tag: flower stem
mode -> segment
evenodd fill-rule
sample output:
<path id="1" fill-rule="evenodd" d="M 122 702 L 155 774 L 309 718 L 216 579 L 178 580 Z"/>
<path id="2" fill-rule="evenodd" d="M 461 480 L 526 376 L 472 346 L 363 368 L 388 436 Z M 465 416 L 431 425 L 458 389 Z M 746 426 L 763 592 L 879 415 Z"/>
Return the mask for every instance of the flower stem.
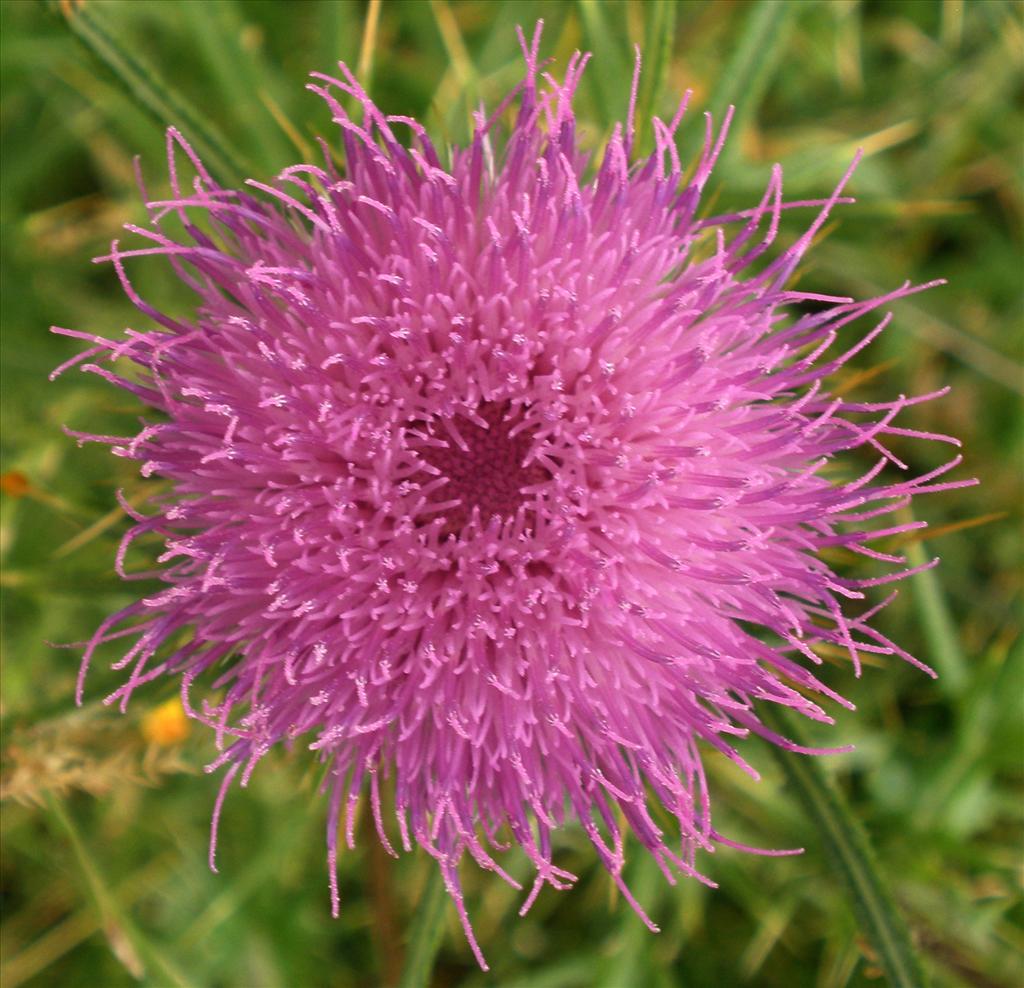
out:
<path id="1" fill-rule="evenodd" d="M 781 750 L 772 745 L 771 750 L 790 784 L 795 788 L 811 817 L 822 841 L 844 880 L 854 912 L 863 932 L 874 948 L 878 964 L 884 971 L 890 984 L 896 988 L 922 988 L 926 983 L 923 969 L 912 945 L 909 932 L 880 874 L 867 835 L 851 813 L 840 793 L 827 778 L 815 758 Z M 760 712 L 761 720 L 773 730 L 803 744 L 800 730 L 794 719 L 774 705 L 765 705 Z"/>
<path id="2" fill-rule="evenodd" d="M 426 882 L 413 921 L 403 971 L 398 984 L 399 988 L 425 988 L 429 983 L 435 957 L 439 948 L 446 917 L 447 895 L 440 868 L 431 866 L 428 871 Z"/>

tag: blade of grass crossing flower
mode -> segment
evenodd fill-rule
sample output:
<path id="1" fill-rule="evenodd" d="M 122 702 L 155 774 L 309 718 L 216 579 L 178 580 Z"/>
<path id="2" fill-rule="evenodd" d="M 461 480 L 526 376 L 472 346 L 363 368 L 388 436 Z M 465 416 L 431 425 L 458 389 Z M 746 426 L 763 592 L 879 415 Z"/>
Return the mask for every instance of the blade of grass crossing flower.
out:
<path id="1" fill-rule="evenodd" d="M 868 838 L 814 758 L 782 750 L 772 745 L 772 753 L 809 813 L 821 840 L 843 879 L 854 911 L 863 933 L 875 950 L 878 964 L 894 988 L 922 988 L 926 983 L 924 972 L 912 945 L 907 927 L 895 906 L 879 872 Z M 795 721 L 776 706 L 767 704 L 760 709 L 761 720 L 771 729 L 802 744 L 801 733 Z"/>
<path id="2" fill-rule="evenodd" d="M 204 119 L 152 69 L 126 50 L 103 25 L 93 6 L 65 7 L 65 20 L 77 39 L 109 70 L 122 86 L 152 117 L 159 126 L 179 125 L 212 173 L 222 181 L 239 185 L 248 170 L 236 155 L 226 151 L 227 144 L 210 122 Z"/>
<path id="3" fill-rule="evenodd" d="M 645 25 L 643 51 L 644 55 L 643 72 L 641 76 L 636 119 L 636 144 L 642 153 L 648 149 L 645 139 L 651 130 L 650 118 L 657 112 L 666 84 L 674 46 L 677 0 L 650 0 L 645 10 Z"/>
<path id="4" fill-rule="evenodd" d="M 736 107 L 732 131 L 738 134 L 758 106 L 780 61 L 798 5 L 787 0 L 760 0 L 750 11 L 738 44 L 723 70 L 714 88 L 715 95 L 708 108 L 716 122 L 721 121 L 730 104 Z M 723 153 L 727 156 L 738 151 L 739 141 L 728 141 Z"/>
<path id="5" fill-rule="evenodd" d="M 428 868 L 427 879 L 411 925 L 411 930 L 399 988 L 425 988 L 430 982 L 430 976 L 443 933 L 449 900 L 440 868 L 431 864 Z"/>
<path id="6" fill-rule="evenodd" d="M 144 936 L 140 933 L 110 890 L 111 886 L 102 873 L 79 833 L 76 825 L 60 799 L 50 794 L 47 800 L 49 811 L 67 837 L 103 923 L 104 931 L 116 956 L 137 977 L 141 978 L 148 972 L 152 983 L 183 988 L 189 988 L 190 982 L 171 960 Z M 146 970 L 137 970 L 140 963 Z"/>

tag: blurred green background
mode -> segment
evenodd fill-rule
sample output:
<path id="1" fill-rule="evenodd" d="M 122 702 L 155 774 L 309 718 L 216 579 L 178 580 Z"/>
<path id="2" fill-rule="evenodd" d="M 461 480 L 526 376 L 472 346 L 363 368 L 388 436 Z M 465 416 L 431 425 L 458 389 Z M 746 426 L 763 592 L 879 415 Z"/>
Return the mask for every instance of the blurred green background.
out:
<path id="1" fill-rule="evenodd" d="M 865 827 L 935 985 L 1017 986 L 1024 975 L 1022 864 L 1021 434 L 1022 6 L 1004 2 L 579 2 L 386 0 L 364 45 L 369 7 L 363 2 L 2 2 L 2 14 L 2 509 L 3 609 L 2 968 L 3 988 L 34 985 L 357 986 L 393 983 L 429 860 L 419 854 L 392 863 L 364 832 L 359 851 L 341 860 L 342 918 L 329 919 L 317 771 L 304 749 L 268 756 L 248 789 L 229 796 L 221 832 L 219 877 L 206 870 L 206 838 L 216 783 L 200 771 L 214 751 L 212 738 L 181 721 L 173 682 L 146 688 L 123 717 L 98 702 L 118 678 L 98 662 L 80 711 L 71 702 L 79 655 L 44 643 L 85 639 L 105 615 L 132 598 L 111 571 L 116 542 L 126 525 L 113 491 L 141 494 L 138 476 L 100 447 L 77 448 L 60 427 L 132 432 L 141 410 L 88 374 L 46 378 L 76 347 L 46 332 L 51 323 L 109 335 L 142 323 L 108 267 L 90 264 L 126 222 L 144 220 L 131 170 L 138 153 L 151 191 L 165 189 L 162 124 L 174 123 L 198 139 L 212 165 L 265 180 L 333 130 L 322 103 L 302 88 L 308 71 L 361 64 L 382 107 L 424 119 L 438 139 L 461 140 L 478 99 L 494 105 L 522 71 L 513 26 L 547 19 L 543 50 L 559 69 L 577 46 L 596 53 L 579 95 L 584 140 L 597 149 L 627 105 L 632 42 L 645 46 L 644 107 L 669 114 L 682 88 L 696 91 L 682 149 L 691 153 L 702 139 L 701 111 L 738 103 L 738 125 L 709 189 L 718 211 L 755 202 L 775 161 L 783 163 L 789 198 L 827 196 L 858 145 L 868 153 L 851 186 L 859 204 L 841 208 L 802 271 L 801 288 L 864 296 L 912 279 L 949 278 L 949 285 L 896 305 L 896 326 L 835 382 L 868 400 L 953 385 L 950 397 L 912 410 L 904 425 L 960 435 L 977 487 L 928 499 L 914 508 L 934 529 L 911 553 L 943 555 L 941 569 L 914 579 L 880 621 L 881 629 L 943 672 L 937 683 L 895 660 L 855 678 L 838 662 L 828 680 L 859 705 L 819 740 L 856 744 L 856 753 L 822 761 Z M 751 741 L 744 751 L 766 776 L 758 786 L 709 753 L 719 830 L 762 847 L 806 846 L 801 858 L 763 859 L 725 850 L 700 862 L 720 890 L 685 881 L 672 890 L 636 855 L 626 872 L 663 932 L 652 936 L 616 894 L 578 829 L 558 836 L 557 862 L 582 876 L 574 892 L 545 892 L 526 919 L 516 918 L 519 896 L 492 876 L 464 868 L 469 907 L 493 972 L 477 970 L 451 910 L 433 981 L 440 986 L 838 986 L 879 984 L 879 971 L 814 830 L 764 745 Z M 160 260 L 133 266 L 137 287 L 166 308 L 187 313 L 191 299 Z M 899 448 L 920 471 L 936 464 L 935 451 L 911 442 Z M 121 80 L 135 71 L 143 82 L 132 95 Z M 792 213 L 782 237 L 796 237 L 801 219 Z"/>

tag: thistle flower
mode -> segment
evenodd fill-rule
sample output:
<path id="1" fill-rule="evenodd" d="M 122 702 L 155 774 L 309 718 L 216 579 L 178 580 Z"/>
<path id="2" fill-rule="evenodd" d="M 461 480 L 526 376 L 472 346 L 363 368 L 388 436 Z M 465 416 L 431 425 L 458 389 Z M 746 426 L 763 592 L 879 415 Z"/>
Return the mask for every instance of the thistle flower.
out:
<path id="1" fill-rule="evenodd" d="M 417 121 L 382 114 L 343 64 L 341 79 L 313 76 L 341 131 L 344 163 L 298 164 L 249 192 L 220 188 L 177 130 L 167 131 L 172 198 L 148 203 L 151 226 L 127 228 L 150 243 L 128 250 L 115 241 L 108 257 L 132 302 L 157 325 L 114 341 L 57 328 L 94 346 L 74 360 L 103 358 L 136 365 L 130 378 L 92 361 L 83 365 L 159 412 L 133 438 L 75 434 L 102 443 L 163 482 L 147 516 L 120 500 L 135 520 L 116 559 L 125 580 L 124 557 L 133 539 L 159 536 L 162 589 L 110 616 L 86 646 L 77 695 L 94 650 L 113 639 L 135 639 L 119 662 L 128 679 L 108 700 L 125 704 L 139 685 L 164 676 L 180 677 L 185 712 L 215 730 L 224 774 L 211 826 L 210 865 L 224 796 L 275 744 L 300 739 L 327 765 L 327 845 L 333 913 L 339 912 L 336 869 L 340 830 L 351 847 L 354 809 L 367 789 L 380 841 L 393 854 L 381 791 L 392 793 L 401 845 L 436 857 L 479 962 L 457 875 L 465 854 L 513 883 L 494 858 L 512 839 L 537 868 L 524 913 L 545 884 L 564 889 L 575 879 L 553 860 L 552 831 L 573 821 L 583 828 L 618 887 L 653 929 L 621 878 L 627 827 L 666 873 L 699 878 L 697 851 L 739 846 L 714 829 L 700 749 L 713 748 L 751 772 L 734 745 L 749 733 L 802 752 L 760 722 L 756 703 L 776 703 L 820 722 L 832 720 L 815 697 L 850 706 L 811 672 L 822 644 L 858 654 L 894 655 L 925 669 L 869 622 L 888 601 L 860 604 L 866 590 L 912 574 L 902 557 L 869 548 L 874 540 L 922 525 L 881 521 L 916 495 L 968 484 L 944 479 L 960 457 L 921 476 L 882 480 L 886 467 L 907 468 L 885 444 L 893 436 L 957 443 L 895 424 L 899 414 L 934 394 L 869 404 L 830 396 L 822 382 L 887 328 L 889 315 L 864 334 L 854 327 L 864 315 L 924 287 L 907 284 L 868 301 L 791 291 L 785 285 L 836 204 L 855 164 L 826 201 L 784 203 L 778 166 L 759 204 L 745 212 L 702 219 L 699 202 L 729 127 L 707 121 L 703 151 L 686 179 L 674 142 L 687 101 L 669 121 L 654 119 L 654 153 L 634 161 L 635 78 L 626 123 L 615 128 L 596 167 L 578 145 L 572 102 L 588 57 L 574 55 L 561 82 L 541 70 L 539 25 L 525 52 L 525 78 L 446 163 Z M 199 299 L 191 319 L 156 310 L 133 289 L 124 262 L 143 255 L 163 256 Z M 835 574 L 821 553 L 838 546 L 894 567 L 861 580 Z M 814 219 L 794 244 L 766 262 L 784 207 L 812 207 Z M 860 447 L 875 457 L 866 473 L 835 474 L 829 467 L 840 454 Z M 178 168 L 183 154 L 196 174 L 189 186 Z M 342 96 L 361 106 L 361 121 L 349 117 Z"/>

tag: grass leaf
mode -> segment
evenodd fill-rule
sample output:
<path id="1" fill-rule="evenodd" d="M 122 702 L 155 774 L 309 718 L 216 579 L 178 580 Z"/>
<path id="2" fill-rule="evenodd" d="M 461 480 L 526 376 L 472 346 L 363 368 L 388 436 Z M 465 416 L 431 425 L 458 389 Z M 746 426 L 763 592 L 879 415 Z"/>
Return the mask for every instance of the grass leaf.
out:
<path id="1" fill-rule="evenodd" d="M 429 984 L 434 961 L 441 942 L 449 900 L 440 868 L 432 865 L 428 867 L 426 882 L 412 922 L 405 961 L 398 988 L 422 988 Z"/>
<path id="2" fill-rule="evenodd" d="M 50 794 L 47 801 L 49 811 L 67 837 L 103 923 L 104 931 L 116 956 L 140 980 L 147 971 L 157 979 L 150 982 L 178 988 L 189 988 L 190 982 L 172 961 L 140 932 L 122 908 L 95 859 L 90 853 L 71 816 L 60 799 Z"/>
<path id="3" fill-rule="evenodd" d="M 841 795 L 827 778 L 815 758 L 783 750 L 771 744 L 771 750 L 789 782 L 797 792 L 812 820 L 824 845 L 842 877 L 852 906 L 862 930 L 876 952 L 878 964 L 894 988 L 922 988 L 926 981 L 920 962 L 911 943 L 909 932 L 880 874 L 874 854 L 864 830 L 851 814 Z M 760 710 L 761 720 L 771 729 L 803 745 L 796 722 L 777 706 L 766 704 Z"/>
<path id="4" fill-rule="evenodd" d="M 646 19 L 642 51 L 644 60 L 638 96 L 636 120 L 636 143 L 638 148 L 643 149 L 645 136 L 650 127 L 651 117 L 657 113 L 668 77 L 674 47 L 677 0 L 650 0 L 646 10 Z"/>
<path id="5" fill-rule="evenodd" d="M 599 3 L 595 0 L 578 0 L 579 15 L 583 25 L 586 50 L 592 52 L 595 65 L 601 67 L 590 69 L 599 98 L 598 118 L 604 128 L 609 128 L 615 120 L 624 119 L 629 96 L 633 64 L 632 52 L 627 48 L 625 32 L 611 22 L 610 17 L 617 13 L 614 5 Z"/>
<path id="6" fill-rule="evenodd" d="M 760 0 L 750 11 L 738 41 L 718 80 L 708 109 L 716 122 L 720 122 L 730 104 L 736 107 L 732 131 L 738 135 L 757 108 L 781 59 L 797 5 L 786 0 Z M 726 155 L 738 148 L 738 142 L 732 141 L 725 149 Z"/>
<path id="7" fill-rule="evenodd" d="M 604 975 L 603 985 L 607 988 L 644 988 L 651 984 L 652 972 L 651 952 L 652 948 L 652 935 L 636 913 L 624 903 L 620 903 L 619 929 L 618 938 L 621 945 Z M 649 914 L 653 912 L 667 885 L 653 857 L 642 848 L 637 847 L 635 860 L 630 870 L 629 883 L 635 896 Z"/>
<path id="8" fill-rule="evenodd" d="M 939 578 L 933 568 L 916 574 L 910 581 L 911 593 L 929 649 L 926 660 L 939 673 L 938 688 L 948 696 L 956 697 L 963 693 L 968 681 L 968 666 L 959 644 L 959 633 L 949 610 Z M 922 541 L 915 541 L 906 546 L 907 563 L 913 567 L 924 565 L 929 557 Z M 899 516 L 900 523 L 913 521 L 909 509 L 904 509 Z"/>
<path id="9" fill-rule="evenodd" d="M 218 3 L 190 3 L 182 5 L 182 12 L 209 74 L 216 82 L 218 90 L 230 103 L 236 120 L 244 126 L 237 132 L 246 139 L 246 146 L 263 172 L 277 171 L 290 162 L 292 152 L 288 141 L 261 102 L 260 97 L 272 85 L 273 77 L 270 67 L 257 51 L 246 50 L 242 43 L 245 22 L 234 0 L 218 0 Z"/>
<path id="10" fill-rule="evenodd" d="M 149 66 L 143 64 L 136 55 L 128 52 L 106 28 L 93 6 L 69 6 L 65 10 L 65 20 L 74 35 L 114 76 L 120 84 L 149 114 L 161 128 L 171 125 L 177 125 L 193 145 L 212 174 L 222 181 L 237 185 L 251 169 L 238 160 L 237 152 L 228 151 L 228 142 L 220 135 L 215 126 L 194 108 Z"/>

